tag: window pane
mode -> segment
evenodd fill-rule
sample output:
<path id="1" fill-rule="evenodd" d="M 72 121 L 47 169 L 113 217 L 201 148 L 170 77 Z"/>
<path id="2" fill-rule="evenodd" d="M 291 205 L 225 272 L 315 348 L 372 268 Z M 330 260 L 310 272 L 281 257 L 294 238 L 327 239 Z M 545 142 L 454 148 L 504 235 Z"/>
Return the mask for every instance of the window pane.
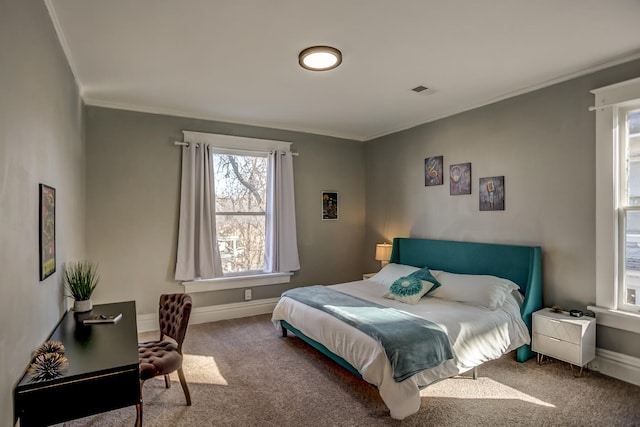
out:
<path id="1" fill-rule="evenodd" d="M 625 243 L 625 283 L 621 290 L 622 294 L 622 303 L 640 306 L 640 211 L 626 211 L 626 218 Z"/>
<path id="2" fill-rule="evenodd" d="M 224 274 L 255 270 L 264 271 L 265 215 L 216 215 L 217 222 L 218 242 L 221 258 L 223 270 Z"/>
<path id="3" fill-rule="evenodd" d="M 215 154 L 214 158 L 216 205 L 216 212 L 266 212 L 266 193 L 267 161 L 266 157 L 223 154 Z"/>
<path id="4" fill-rule="evenodd" d="M 626 202 L 630 206 L 640 206 L 640 110 L 635 111 L 628 112 L 626 118 L 627 127 L 628 134 L 626 135 L 627 145 L 627 176 L 626 178 L 628 199 Z"/>
<path id="5" fill-rule="evenodd" d="M 629 133 L 632 135 L 637 134 L 635 135 L 640 134 L 640 111 L 633 111 L 629 113 L 627 118 Z"/>

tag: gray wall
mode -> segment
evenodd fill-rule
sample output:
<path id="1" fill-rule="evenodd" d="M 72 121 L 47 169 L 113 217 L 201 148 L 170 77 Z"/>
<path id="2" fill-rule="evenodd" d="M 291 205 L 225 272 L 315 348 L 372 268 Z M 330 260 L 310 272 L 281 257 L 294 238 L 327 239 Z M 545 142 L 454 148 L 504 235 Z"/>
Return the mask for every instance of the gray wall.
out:
<path id="1" fill-rule="evenodd" d="M 84 155 L 82 106 L 75 82 L 59 43 L 43 1 L 2 1 L 0 16 L 0 206 L 1 210 L 0 233 L 0 389 L 0 427 L 13 425 L 12 390 L 30 361 L 32 351 L 45 341 L 66 309 L 61 282 L 62 264 L 69 259 L 78 259 L 84 257 Z M 57 189 L 56 229 L 57 272 L 43 281 L 39 281 L 38 199 L 39 183 L 45 183 Z"/>
<path id="2" fill-rule="evenodd" d="M 367 206 L 366 247 L 397 236 L 405 236 L 529 245 L 540 245 L 543 251 L 544 303 L 586 310 L 586 305 L 595 303 L 595 113 L 587 111 L 594 101 L 591 89 L 640 76 L 640 60 L 629 63 L 489 105 L 371 141 L 366 145 L 366 200 Z M 478 187 L 479 177 L 505 176 L 505 211 L 479 212 Z M 598 327 L 598 346 L 640 358 L 640 339 L 638 335 L 604 327 Z M 449 164 L 472 162 L 472 194 L 451 196 L 449 192 Z M 443 154 L 445 186 L 424 187 L 424 158 Z M 369 268 L 377 268 L 375 261 L 366 261 Z"/>
<path id="3" fill-rule="evenodd" d="M 253 289 L 253 299 L 277 297 L 287 288 L 302 284 L 327 284 L 358 279 L 362 274 L 365 210 L 364 143 L 360 142 L 300 133 L 232 124 L 87 106 L 86 121 L 87 155 L 87 250 L 90 258 L 100 265 L 101 282 L 92 298 L 97 302 L 136 299 L 138 315 L 156 313 L 159 294 L 166 292 L 183 291 L 182 286 L 173 279 L 177 239 L 181 151 L 173 142 L 182 140 L 182 130 L 196 131 L 289 141 L 299 156 L 294 158 L 294 165 L 298 239 L 301 268 L 293 277 L 291 284 L 257 287 Z M 243 301 L 242 289 L 193 294 L 195 307 Z M 321 193 L 324 189 L 339 191 L 339 221 L 321 221 Z"/>

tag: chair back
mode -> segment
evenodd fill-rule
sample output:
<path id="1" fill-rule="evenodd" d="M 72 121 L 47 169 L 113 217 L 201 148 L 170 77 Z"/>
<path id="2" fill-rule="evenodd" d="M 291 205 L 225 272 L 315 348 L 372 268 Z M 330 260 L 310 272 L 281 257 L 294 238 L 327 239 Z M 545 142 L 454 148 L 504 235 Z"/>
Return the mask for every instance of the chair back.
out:
<path id="1" fill-rule="evenodd" d="M 178 344 L 180 349 L 186 334 L 188 324 L 192 307 L 192 300 L 190 294 L 179 293 L 174 294 L 161 294 L 159 304 L 159 322 L 161 337 L 167 336 L 175 340 Z"/>

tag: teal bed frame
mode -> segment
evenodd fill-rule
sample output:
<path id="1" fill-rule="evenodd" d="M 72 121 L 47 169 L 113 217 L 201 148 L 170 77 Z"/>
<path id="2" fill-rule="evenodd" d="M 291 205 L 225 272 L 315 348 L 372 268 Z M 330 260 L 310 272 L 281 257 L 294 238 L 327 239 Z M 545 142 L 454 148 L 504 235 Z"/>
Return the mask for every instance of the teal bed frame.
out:
<path id="1" fill-rule="evenodd" d="M 521 308 L 521 316 L 531 335 L 532 327 L 532 313 L 542 308 L 542 261 L 541 246 L 526 246 L 411 238 L 394 238 L 390 262 L 395 263 L 446 271 L 459 274 L 491 275 L 508 279 L 520 286 L 520 291 L 525 298 Z M 360 372 L 344 359 L 328 350 L 325 346 L 308 337 L 286 321 L 281 320 L 282 333 L 285 338 L 288 330 L 307 343 L 346 369 L 361 378 Z M 529 345 L 523 345 L 516 350 L 516 357 L 519 362 L 524 362 L 534 356 Z"/>

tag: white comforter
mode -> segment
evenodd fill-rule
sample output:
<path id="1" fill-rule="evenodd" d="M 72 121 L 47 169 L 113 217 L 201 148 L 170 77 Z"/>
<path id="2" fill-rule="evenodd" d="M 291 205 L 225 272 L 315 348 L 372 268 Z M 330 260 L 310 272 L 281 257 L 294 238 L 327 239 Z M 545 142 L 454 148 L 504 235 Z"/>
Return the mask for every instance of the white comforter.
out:
<path id="1" fill-rule="evenodd" d="M 381 297 L 389 286 L 370 280 L 364 280 L 329 286 L 339 291 L 421 316 L 437 324 L 447 332 L 455 357 L 434 368 L 425 370 L 401 382 L 394 381 L 391 366 L 380 344 L 369 336 L 329 314 L 286 297 L 281 298 L 274 310 L 272 320 L 279 330 L 279 320 L 285 320 L 307 336 L 327 347 L 333 353 L 343 358 L 359 371 L 366 381 L 378 387 L 381 397 L 390 410 L 391 418 L 402 419 L 418 411 L 421 403 L 418 387 L 430 384 L 436 380 L 460 374 L 487 361 L 499 358 L 504 354 L 530 342 L 529 332 L 520 315 L 520 301 L 510 296 L 501 308 L 494 311 L 436 298 L 424 298 L 415 306 Z"/>

